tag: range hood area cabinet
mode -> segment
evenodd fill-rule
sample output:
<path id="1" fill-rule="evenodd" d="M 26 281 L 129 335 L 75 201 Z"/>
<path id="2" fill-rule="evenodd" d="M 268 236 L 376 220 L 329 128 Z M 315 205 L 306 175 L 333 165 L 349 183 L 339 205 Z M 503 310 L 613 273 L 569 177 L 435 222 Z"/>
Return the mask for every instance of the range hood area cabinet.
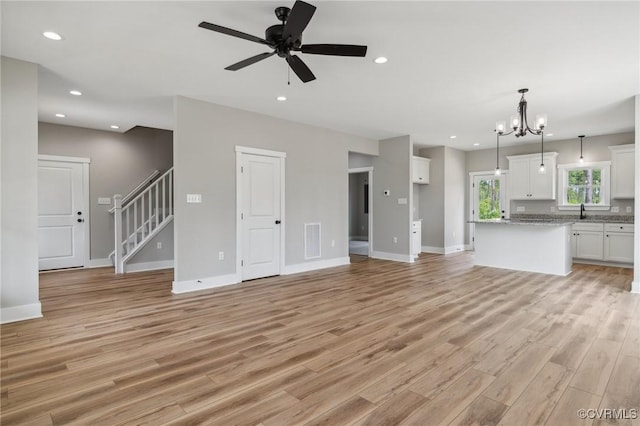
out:
<path id="1" fill-rule="evenodd" d="M 431 159 L 417 156 L 412 156 L 412 179 L 413 183 L 422 184 L 429 184 L 430 164 Z"/>
<path id="2" fill-rule="evenodd" d="M 611 152 L 611 199 L 634 199 L 635 161 L 635 144 L 611 146 L 608 148 Z"/>
<path id="3" fill-rule="evenodd" d="M 544 154 L 544 161 L 545 169 L 544 173 L 540 173 L 541 154 L 535 154 L 512 156 L 508 156 L 509 164 L 509 191 L 511 200 L 556 200 L 556 191 L 557 171 L 556 166 L 558 153 L 554 152 L 549 152 Z"/>

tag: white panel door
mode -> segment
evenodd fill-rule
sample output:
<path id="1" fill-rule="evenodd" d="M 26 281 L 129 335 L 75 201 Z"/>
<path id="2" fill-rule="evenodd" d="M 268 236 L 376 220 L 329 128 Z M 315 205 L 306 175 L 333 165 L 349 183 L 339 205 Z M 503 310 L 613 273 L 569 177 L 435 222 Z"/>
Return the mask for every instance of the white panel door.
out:
<path id="1" fill-rule="evenodd" d="M 242 227 L 242 279 L 247 280 L 280 274 L 281 220 L 281 158 L 247 154 L 242 154 L 242 209 L 241 213 Z"/>
<path id="2" fill-rule="evenodd" d="M 82 210 L 85 204 L 83 178 L 83 163 L 39 160 L 38 167 L 38 211 L 39 269 L 43 270 L 84 266 L 84 253 L 85 231 L 85 219 L 89 212 Z"/>

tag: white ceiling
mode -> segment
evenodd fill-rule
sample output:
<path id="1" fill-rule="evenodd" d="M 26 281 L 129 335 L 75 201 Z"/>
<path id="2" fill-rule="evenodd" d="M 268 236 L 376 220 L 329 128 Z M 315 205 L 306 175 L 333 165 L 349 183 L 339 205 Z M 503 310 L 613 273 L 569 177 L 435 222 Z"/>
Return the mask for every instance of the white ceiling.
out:
<path id="1" fill-rule="evenodd" d="M 465 150 L 488 148 L 495 144 L 494 121 L 507 119 L 517 108 L 519 88 L 528 87 L 529 114 L 547 113 L 553 139 L 571 139 L 582 133 L 591 136 L 634 130 L 633 96 L 640 93 L 640 2 L 487 2 L 309 1 L 318 8 L 304 35 L 304 43 L 366 44 L 369 48 L 366 59 L 300 54 L 318 79 L 303 85 L 293 73 L 288 87 L 286 62 L 276 56 L 237 72 L 224 71 L 223 67 L 267 50 L 264 46 L 198 28 L 197 24 L 204 20 L 262 37 L 266 27 L 277 23 L 273 8 L 293 4 L 289 1 L 106 2 L 2 1 L 2 55 L 40 64 L 39 113 L 41 121 L 109 130 L 111 124 L 119 124 L 121 132 L 137 125 L 173 129 L 173 95 L 181 95 L 377 139 L 409 134 L 422 145 L 446 145 Z M 40 35 L 45 31 L 57 31 L 65 39 L 54 42 Z M 389 57 L 389 63 L 376 66 L 372 59 L 380 55 Z M 72 88 L 84 92 L 80 98 L 67 94 Z M 287 95 L 287 102 L 276 102 L 277 95 Z M 537 141 L 531 135 L 518 143 Z M 55 117 L 58 112 L 68 115 L 63 120 Z M 504 144 L 514 143 L 515 138 L 508 137 Z"/>

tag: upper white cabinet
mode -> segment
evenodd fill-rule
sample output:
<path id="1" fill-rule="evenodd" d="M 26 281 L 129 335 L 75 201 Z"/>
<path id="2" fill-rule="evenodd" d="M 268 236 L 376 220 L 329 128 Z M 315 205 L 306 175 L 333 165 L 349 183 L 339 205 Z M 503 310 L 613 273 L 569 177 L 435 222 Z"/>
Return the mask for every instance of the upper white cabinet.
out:
<path id="1" fill-rule="evenodd" d="M 413 174 L 412 179 L 413 183 L 424 184 L 429 184 L 429 179 L 430 163 L 431 159 L 417 156 L 412 156 L 412 166 Z"/>
<path id="2" fill-rule="evenodd" d="M 634 198 L 634 179 L 635 157 L 635 145 L 631 144 L 629 145 L 621 145 L 608 147 L 611 151 L 611 194 L 613 199 L 630 199 Z"/>
<path id="3" fill-rule="evenodd" d="M 544 161 L 545 169 L 544 173 L 540 173 L 540 168 L 541 158 L 540 154 L 536 154 L 513 156 L 508 156 L 509 164 L 509 188 L 510 198 L 514 200 L 556 200 L 556 178 L 557 174 L 556 165 L 556 159 L 559 154 L 554 152 L 544 153 Z"/>

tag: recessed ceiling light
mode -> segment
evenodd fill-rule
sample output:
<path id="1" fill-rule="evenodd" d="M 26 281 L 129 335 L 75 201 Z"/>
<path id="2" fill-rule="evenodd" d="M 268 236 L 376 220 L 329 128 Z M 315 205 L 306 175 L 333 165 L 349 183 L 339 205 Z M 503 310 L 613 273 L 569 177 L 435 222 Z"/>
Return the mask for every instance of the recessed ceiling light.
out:
<path id="1" fill-rule="evenodd" d="M 60 113 L 55 114 L 56 117 L 61 118 L 65 118 L 66 116 L 67 115 Z"/>
<path id="2" fill-rule="evenodd" d="M 82 94 L 83 93 L 77 90 L 71 90 L 69 93 L 72 95 L 77 96 L 81 96 Z"/>
<path id="3" fill-rule="evenodd" d="M 278 96 L 276 99 L 279 101 L 285 101 L 287 100 L 286 96 Z"/>
<path id="4" fill-rule="evenodd" d="M 119 129 L 119 126 L 117 125 L 111 125 L 110 128 L 113 129 Z"/>
<path id="5" fill-rule="evenodd" d="M 474 143 L 473 146 L 478 146 L 481 144 L 479 143 Z"/>
<path id="6" fill-rule="evenodd" d="M 451 134 L 450 139 L 455 139 L 458 137 L 456 135 L 452 135 Z"/>
<path id="7" fill-rule="evenodd" d="M 389 60 L 385 57 L 383 57 L 382 56 L 374 59 L 374 62 L 377 64 L 383 64 L 387 62 Z"/>
<path id="8" fill-rule="evenodd" d="M 62 37 L 58 34 L 54 32 L 48 31 L 43 33 L 43 36 L 49 39 L 53 40 L 58 41 L 62 40 Z"/>

